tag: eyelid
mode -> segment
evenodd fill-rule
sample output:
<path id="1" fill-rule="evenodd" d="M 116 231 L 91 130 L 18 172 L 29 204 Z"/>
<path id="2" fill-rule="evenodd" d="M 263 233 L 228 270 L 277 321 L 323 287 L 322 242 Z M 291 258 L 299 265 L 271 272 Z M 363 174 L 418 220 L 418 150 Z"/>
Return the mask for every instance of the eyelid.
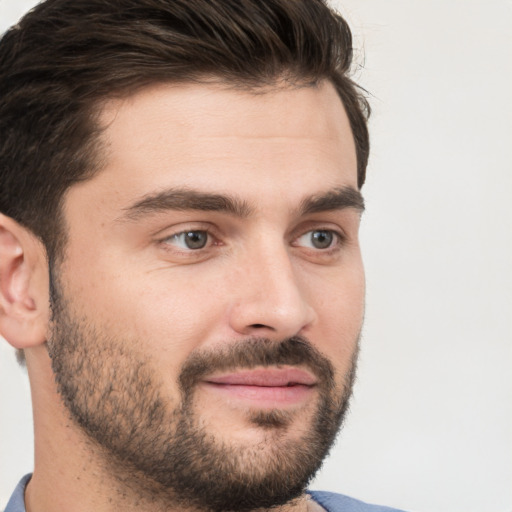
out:
<path id="1" fill-rule="evenodd" d="M 212 225 L 207 222 L 190 220 L 190 221 L 177 222 L 176 224 L 171 225 L 167 225 L 163 228 L 161 227 L 151 233 L 150 232 L 150 236 L 156 240 L 160 239 L 161 240 L 182 233 L 192 231 L 205 231 L 212 232 L 214 229 Z"/>
<path id="2" fill-rule="evenodd" d="M 174 227 L 174 229 L 170 228 L 159 230 L 156 241 L 164 250 L 178 254 L 204 253 L 214 245 L 221 245 L 219 236 L 215 233 L 215 229 L 210 224 L 199 222 L 193 222 L 187 223 L 185 222 Z M 204 248 L 192 249 L 184 248 L 169 242 L 170 239 L 191 232 L 204 232 L 208 235 L 208 240 Z"/>
<path id="3" fill-rule="evenodd" d="M 298 240 L 312 233 L 317 232 L 327 232 L 333 234 L 333 241 L 332 245 L 324 249 L 313 248 L 307 247 L 310 249 L 321 252 L 326 252 L 340 246 L 344 242 L 346 238 L 345 234 L 341 230 L 337 229 L 321 227 L 315 227 L 315 228 L 304 231 L 299 235 L 294 238 L 292 245 L 299 247 Z"/>
<path id="4" fill-rule="evenodd" d="M 208 248 L 211 244 L 211 235 L 207 231 L 203 230 L 187 230 L 182 232 L 174 234 L 164 239 L 164 243 L 178 247 L 180 251 L 189 252 L 197 252 L 204 249 Z M 189 247 L 186 246 L 186 237 L 192 233 L 200 233 L 207 236 L 203 246 L 195 248 Z M 183 236 L 184 240 L 180 240 Z M 167 242 L 170 238 L 171 242 Z"/>
<path id="5" fill-rule="evenodd" d="M 348 238 L 346 231 L 341 227 L 339 223 L 330 221 L 312 220 L 301 224 L 292 230 L 290 237 L 293 241 L 308 233 L 314 231 L 327 231 L 331 232 L 336 235 L 342 241 Z"/>

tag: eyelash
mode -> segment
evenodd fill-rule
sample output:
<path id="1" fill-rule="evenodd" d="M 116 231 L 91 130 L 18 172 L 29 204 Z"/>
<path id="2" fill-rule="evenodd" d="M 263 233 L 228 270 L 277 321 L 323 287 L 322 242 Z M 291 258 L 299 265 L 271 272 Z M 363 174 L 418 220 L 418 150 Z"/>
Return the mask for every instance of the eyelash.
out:
<path id="1" fill-rule="evenodd" d="M 332 236 L 332 240 L 329 246 L 325 248 L 305 248 L 311 250 L 319 254 L 323 254 L 328 255 L 339 250 L 346 240 L 345 234 L 339 231 L 327 228 L 315 228 L 307 231 L 302 234 L 294 239 L 294 242 L 304 237 L 308 236 L 312 237 L 313 233 L 326 233 Z"/>
<path id="2" fill-rule="evenodd" d="M 177 251 L 185 254 L 198 253 L 203 252 L 213 245 L 222 245 L 215 236 L 209 228 L 194 228 L 180 231 L 172 234 L 160 240 L 160 244 L 167 250 L 175 252 Z M 189 248 L 185 249 L 180 248 L 170 242 L 170 240 L 175 239 L 188 233 L 205 233 L 207 237 L 205 247 L 194 249 Z M 214 240 L 212 244 L 212 239 Z"/>
<path id="3" fill-rule="evenodd" d="M 211 247 L 216 245 L 218 246 L 223 245 L 209 228 L 199 227 L 199 228 L 183 230 L 165 237 L 159 241 L 160 245 L 166 250 L 170 252 L 186 255 L 195 255 L 200 256 Z M 324 228 L 320 227 L 301 232 L 302 234 L 295 236 L 291 245 L 295 247 L 301 247 L 297 243 L 298 240 L 308 235 L 312 236 L 313 233 L 321 233 L 319 232 L 329 233 L 333 238 L 331 244 L 325 248 L 304 247 L 305 250 L 311 251 L 318 255 L 323 255 L 328 256 L 338 251 L 346 243 L 346 237 L 343 232 L 329 228 Z M 191 248 L 181 248 L 170 242 L 170 241 L 188 233 L 205 233 L 207 238 L 204 247 L 200 247 L 195 249 Z"/>

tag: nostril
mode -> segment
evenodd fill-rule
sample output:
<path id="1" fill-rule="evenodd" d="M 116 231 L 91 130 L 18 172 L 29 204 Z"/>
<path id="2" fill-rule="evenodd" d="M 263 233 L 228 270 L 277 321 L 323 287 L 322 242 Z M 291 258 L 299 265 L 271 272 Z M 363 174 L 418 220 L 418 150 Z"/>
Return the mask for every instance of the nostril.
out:
<path id="1" fill-rule="evenodd" d="M 263 324 L 253 324 L 249 327 L 261 329 L 262 328 L 267 328 L 267 329 L 271 327 L 268 326 Z"/>

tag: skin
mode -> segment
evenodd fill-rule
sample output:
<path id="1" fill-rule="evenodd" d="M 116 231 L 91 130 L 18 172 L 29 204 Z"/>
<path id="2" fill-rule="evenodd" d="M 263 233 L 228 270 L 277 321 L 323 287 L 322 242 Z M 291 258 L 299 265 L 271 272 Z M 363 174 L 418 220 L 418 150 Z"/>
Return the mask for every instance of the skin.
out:
<path id="1" fill-rule="evenodd" d="M 297 88 L 277 87 L 262 94 L 231 90 L 221 85 L 161 85 L 148 88 L 128 98 L 107 103 L 101 117 L 106 154 L 104 167 L 95 177 L 68 190 L 63 206 L 68 235 L 65 254 L 59 269 L 59 279 L 76 315 L 83 314 L 104 332 L 114 333 L 122 339 L 139 341 L 136 350 L 151 357 L 151 365 L 171 408 L 179 404 L 178 373 L 189 355 L 255 337 L 278 341 L 293 336 L 304 336 L 335 366 L 337 386 L 342 390 L 356 348 L 364 310 L 364 275 L 358 239 L 361 209 L 351 206 L 312 212 L 300 212 L 305 200 L 342 190 L 357 190 L 355 147 L 344 108 L 331 83 L 323 83 L 316 87 Z M 14 346 L 25 349 L 32 390 L 35 428 L 35 471 L 26 493 L 27 512 L 160 510 L 156 504 L 138 501 L 105 472 L 100 454 L 71 420 L 57 392 L 46 347 L 49 329 L 48 284 L 44 248 L 33 236 L 10 219 L 0 215 L 0 246 L 4 259 L 0 269 L 2 280 L 1 334 Z M 249 399 L 202 384 L 195 393 L 196 408 L 212 436 L 236 446 L 257 446 L 267 439 L 266 430 L 249 421 L 250 413 L 279 407 L 291 414 L 291 425 L 284 433 L 287 440 L 298 439 L 310 423 L 318 397 L 314 387 L 293 401 Z M 176 189 L 228 196 L 247 208 L 245 212 L 160 209 L 141 210 L 133 207 L 149 197 Z M 186 248 L 183 231 L 209 231 L 208 245 L 198 251 Z M 321 250 L 312 245 L 311 232 L 333 233 L 333 244 Z M 281 510 L 303 510 L 315 506 L 304 497 Z"/>

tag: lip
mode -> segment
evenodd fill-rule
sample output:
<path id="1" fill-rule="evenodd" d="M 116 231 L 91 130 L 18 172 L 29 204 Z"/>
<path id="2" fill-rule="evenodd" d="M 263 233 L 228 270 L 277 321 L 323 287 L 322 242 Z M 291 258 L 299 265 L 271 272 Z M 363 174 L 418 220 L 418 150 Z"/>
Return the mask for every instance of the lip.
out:
<path id="1" fill-rule="evenodd" d="M 310 398 L 318 380 L 308 371 L 296 368 L 267 368 L 263 369 L 244 370 L 208 377 L 202 382 L 205 388 L 227 399 L 231 402 L 241 401 L 252 406 L 263 408 L 280 408 L 299 405 Z"/>
<path id="2" fill-rule="evenodd" d="M 268 387 L 287 387 L 295 385 L 312 386 L 316 384 L 317 380 L 312 374 L 305 370 L 297 368 L 286 367 L 284 368 L 265 368 L 249 370 L 244 370 L 208 377 L 205 381 L 209 383 L 223 385 L 230 385 Z"/>

